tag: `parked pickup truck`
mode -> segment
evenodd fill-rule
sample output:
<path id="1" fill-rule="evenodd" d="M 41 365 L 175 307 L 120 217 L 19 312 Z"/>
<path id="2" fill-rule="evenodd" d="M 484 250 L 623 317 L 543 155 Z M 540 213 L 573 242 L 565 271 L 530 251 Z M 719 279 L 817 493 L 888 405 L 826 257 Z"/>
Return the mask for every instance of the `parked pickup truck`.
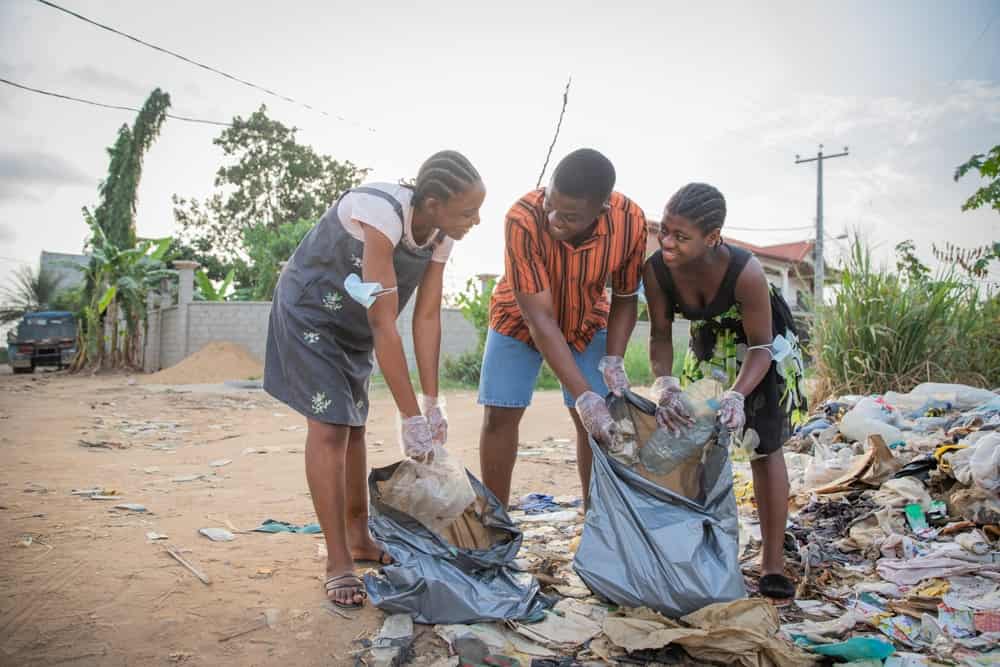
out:
<path id="1" fill-rule="evenodd" d="M 60 369 L 69 366 L 76 354 L 76 320 L 73 313 L 66 311 L 43 311 L 26 314 L 18 324 L 8 335 L 8 359 L 14 373 L 31 373 L 37 367 L 48 366 Z"/>

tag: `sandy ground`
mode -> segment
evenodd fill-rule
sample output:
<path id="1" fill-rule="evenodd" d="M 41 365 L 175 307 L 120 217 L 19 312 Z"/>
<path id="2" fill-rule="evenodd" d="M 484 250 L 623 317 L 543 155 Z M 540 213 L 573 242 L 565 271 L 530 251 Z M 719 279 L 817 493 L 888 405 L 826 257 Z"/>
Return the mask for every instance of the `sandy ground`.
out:
<path id="1" fill-rule="evenodd" d="M 323 610 L 321 540 L 312 535 L 239 533 L 233 542 L 213 542 L 198 534 L 199 528 L 233 526 L 244 531 L 269 518 L 297 523 L 315 521 L 303 471 L 304 419 L 261 392 L 205 387 L 142 385 L 125 376 L 91 378 L 39 372 L 32 376 L 0 376 L 0 665 L 276 664 L 349 666 L 355 638 L 376 632 L 382 613 L 370 608 L 347 620 Z M 478 474 L 478 435 L 481 413 L 472 392 L 449 394 L 450 446 Z M 574 464 L 554 465 L 523 458 L 514 473 L 514 496 L 532 491 L 580 494 Z M 558 391 L 539 393 L 522 426 L 521 442 L 572 437 L 573 430 Z M 381 466 L 398 459 L 392 404 L 385 389 L 375 395 L 368 439 L 369 465 Z M 165 553 L 167 544 L 177 547 L 212 579 L 204 584 Z M 117 491 L 122 500 L 103 501 L 72 495 L 71 490 L 95 487 Z M 277 623 L 222 642 L 226 637 L 255 627 L 268 609 L 278 610 Z M 428 653 L 441 650 L 428 627 L 417 643 Z M 118 503 L 141 503 L 148 513 L 114 509 Z M 152 530 L 170 539 L 150 543 L 145 535 Z M 230 464 L 213 469 L 208 463 L 231 458 Z M 80 440 L 108 445 L 100 448 L 82 447 Z M 195 481 L 176 481 L 190 475 L 205 475 Z M 263 449 L 266 453 L 243 453 L 249 448 Z"/>

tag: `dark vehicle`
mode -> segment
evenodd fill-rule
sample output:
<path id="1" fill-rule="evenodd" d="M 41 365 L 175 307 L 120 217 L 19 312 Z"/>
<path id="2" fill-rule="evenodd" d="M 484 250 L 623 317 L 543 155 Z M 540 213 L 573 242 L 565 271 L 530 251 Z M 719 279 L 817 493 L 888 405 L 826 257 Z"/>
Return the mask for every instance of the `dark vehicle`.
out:
<path id="1" fill-rule="evenodd" d="M 31 373 L 37 367 L 48 366 L 60 369 L 69 366 L 76 354 L 76 320 L 73 313 L 66 311 L 44 311 L 26 314 L 14 330 L 8 333 L 8 360 L 15 373 Z"/>

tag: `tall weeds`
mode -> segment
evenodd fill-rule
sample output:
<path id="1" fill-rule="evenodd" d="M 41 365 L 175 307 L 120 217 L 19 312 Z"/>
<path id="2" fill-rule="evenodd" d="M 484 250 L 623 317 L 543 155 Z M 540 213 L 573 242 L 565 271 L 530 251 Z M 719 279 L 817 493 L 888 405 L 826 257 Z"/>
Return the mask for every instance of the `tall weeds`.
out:
<path id="1" fill-rule="evenodd" d="M 991 387 L 1000 384 L 1000 301 L 998 295 L 981 292 L 971 278 L 964 277 L 954 266 L 946 267 L 934 277 L 923 265 L 915 267 L 913 253 L 904 253 L 897 271 L 873 265 L 871 252 L 856 238 L 833 302 L 817 310 L 811 333 L 811 349 L 818 381 L 816 392 L 820 397 L 846 393 L 865 394 L 880 393 L 890 390 L 907 391 L 922 381 L 956 382 Z"/>

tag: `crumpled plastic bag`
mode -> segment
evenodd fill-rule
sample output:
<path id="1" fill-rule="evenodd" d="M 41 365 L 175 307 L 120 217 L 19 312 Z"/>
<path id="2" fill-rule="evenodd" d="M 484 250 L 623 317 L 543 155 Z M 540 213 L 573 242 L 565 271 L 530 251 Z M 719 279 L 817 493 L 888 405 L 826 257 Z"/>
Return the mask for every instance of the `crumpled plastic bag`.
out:
<path id="1" fill-rule="evenodd" d="M 985 490 L 994 493 L 1000 492 L 1000 432 L 994 432 L 989 435 L 980 439 L 976 444 L 974 452 L 969 461 L 969 467 L 972 479 L 976 485 Z"/>
<path id="2" fill-rule="evenodd" d="M 960 384 L 934 383 L 929 382 L 920 384 L 909 393 L 913 396 L 935 399 L 950 402 L 957 410 L 970 410 L 997 398 L 997 394 L 988 390 Z"/>
<path id="3" fill-rule="evenodd" d="M 874 398 L 869 397 L 861 400 L 842 418 L 839 428 L 842 434 L 853 441 L 865 441 L 869 436 L 874 434 L 881 435 L 887 444 L 892 444 L 903 440 L 902 432 L 896 427 L 900 422 L 898 413 L 891 411 L 885 403 L 879 401 Z"/>
<path id="4" fill-rule="evenodd" d="M 430 459 L 427 463 L 407 458 L 400 463 L 395 473 L 382 487 L 382 495 L 384 502 L 418 520 L 435 533 L 441 533 L 453 523 L 477 498 L 462 465 L 442 447 L 436 446 Z"/>

